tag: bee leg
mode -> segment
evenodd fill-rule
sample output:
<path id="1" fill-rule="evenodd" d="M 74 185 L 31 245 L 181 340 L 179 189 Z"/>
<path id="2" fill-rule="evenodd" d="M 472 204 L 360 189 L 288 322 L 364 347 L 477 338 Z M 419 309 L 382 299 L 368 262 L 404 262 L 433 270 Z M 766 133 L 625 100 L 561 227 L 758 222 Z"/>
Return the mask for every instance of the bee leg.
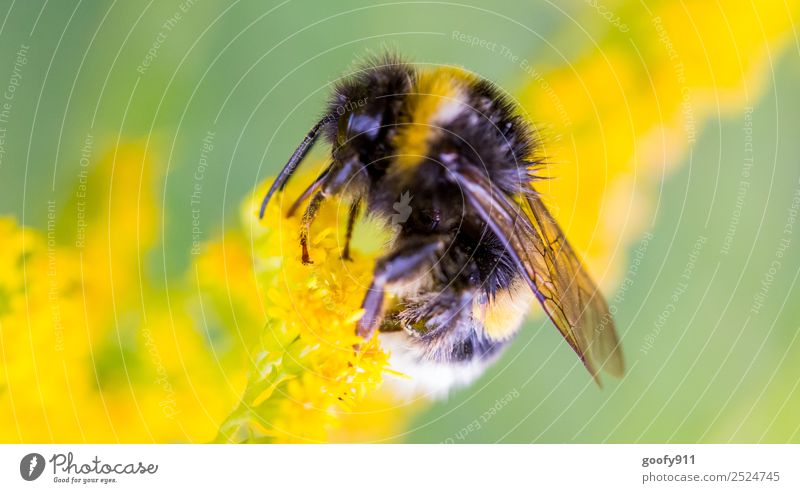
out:
<path id="1" fill-rule="evenodd" d="M 383 304 L 385 293 L 385 287 L 389 284 L 413 276 L 423 267 L 430 264 L 434 253 L 440 250 L 444 245 L 443 241 L 436 239 L 432 241 L 429 239 L 422 243 L 418 242 L 408 243 L 394 252 L 377 260 L 373 276 L 373 280 L 362 303 L 362 308 L 366 311 L 356 326 L 357 334 L 365 339 L 369 339 L 383 319 Z"/>
<path id="2" fill-rule="evenodd" d="M 350 208 L 344 247 L 343 249 L 341 258 L 345 260 L 352 261 L 350 254 L 350 247 L 354 226 L 361 209 L 362 200 L 360 197 L 352 201 Z"/>
<path id="3" fill-rule="evenodd" d="M 331 169 L 332 165 L 329 165 L 315 180 L 312 184 L 308 186 L 304 192 L 295 200 L 287 212 L 285 217 L 289 218 L 293 216 L 301 204 L 313 194 L 319 190 Z"/>
<path id="4" fill-rule="evenodd" d="M 300 198 L 305 199 L 306 194 L 313 195 L 306 209 L 301 222 L 300 240 L 302 251 L 302 262 L 307 265 L 312 263 L 308 250 L 308 238 L 310 225 L 314 220 L 321 204 L 325 198 L 339 194 L 347 182 L 353 180 L 354 174 L 359 170 L 361 165 L 357 156 L 342 162 L 334 161 L 318 178 Z"/>
<path id="5" fill-rule="evenodd" d="M 308 249 L 308 242 L 309 230 L 319 210 L 321 204 L 325 197 L 325 195 L 322 191 L 318 191 L 313 196 L 306 209 L 302 218 L 300 236 L 300 242 L 302 253 L 302 264 L 307 265 L 313 263 L 310 257 Z"/>

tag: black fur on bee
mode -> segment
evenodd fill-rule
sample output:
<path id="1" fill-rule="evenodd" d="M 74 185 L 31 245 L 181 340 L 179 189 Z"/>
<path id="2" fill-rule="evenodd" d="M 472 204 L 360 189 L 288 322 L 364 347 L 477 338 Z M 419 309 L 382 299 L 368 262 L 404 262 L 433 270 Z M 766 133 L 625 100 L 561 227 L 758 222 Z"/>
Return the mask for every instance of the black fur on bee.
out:
<path id="1" fill-rule="evenodd" d="M 534 130 L 494 84 L 461 69 L 446 67 L 419 69 L 390 54 L 370 59 L 350 76 L 335 84 L 324 115 L 303 140 L 263 200 L 262 214 L 271 196 L 282 188 L 320 134 L 332 148 L 330 164 L 289 209 L 292 214 L 304 200 L 308 202 L 302 219 L 300 237 L 303 263 L 313 262 L 308 246 L 308 230 L 321 204 L 330 197 L 349 197 L 351 205 L 343 257 L 348 258 L 353 223 L 362 210 L 385 221 L 397 231 L 389 251 L 376 261 L 373 281 L 362 303 L 366 313 L 357 326 L 358 334 L 368 338 L 376 330 L 388 331 L 402 328 L 420 360 L 445 363 L 460 363 L 492 359 L 512 338 L 527 308 L 520 285 L 532 301 L 536 298 L 593 375 L 604 365 L 612 374 L 622 373 L 622 360 L 613 326 L 598 329 L 595 317 L 608 315 L 605 302 L 532 187 L 543 164 Z M 403 197 L 411 197 L 407 216 L 396 222 L 397 203 Z M 395 293 L 396 304 L 390 306 L 388 292 Z"/>

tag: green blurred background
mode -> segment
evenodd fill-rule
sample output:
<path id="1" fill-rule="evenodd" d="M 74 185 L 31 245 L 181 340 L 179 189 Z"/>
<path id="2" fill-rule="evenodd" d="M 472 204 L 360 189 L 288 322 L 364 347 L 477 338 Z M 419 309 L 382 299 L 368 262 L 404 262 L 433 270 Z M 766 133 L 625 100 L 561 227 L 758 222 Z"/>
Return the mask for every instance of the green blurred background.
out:
<path id="1" fill-rule="evenodd" d="M 0 213 L 15 215 L 22 224 L 45 228 L 48 201 L 68 202 L 78 178 L 82 145 L 90 134 L 96 154 L 115 146 L 118 138 L 142 139 L 166 166 L 165 178 L 153 184 L 163 205 L 163 245 L 147 258 L 145 275 L 156 284 L 186 271 L 190 261 L 192 211 L 189 202 L 198 155 L 207 132 L 214 132 L 214 154 L 207 169 L 202 204 L 203 239 L 215 237 L 236 220 L 242 199 L 257 183 L 276 172 L 321 109 L 329 84 L 366 51 L 392 45 L 416 62 L 460 64 L 495 81 L 514 94 L 524 90 L 529 82 L 519 66 L 495 54 L 452 40 L 453 30 L 499 42 L 543 67 L 576 57 L 614 28 L 586 2 L 551 3 L 530 1 L 486 2 L 373 4 L 355 1 L 130 2 L 16 1 L 0 1 L 0 84 L 10 77 L 20 45 L 30 46 L 7 124 L 0 174 Z M 709 118 L 677 169 L 652 191 L 653 213 L 646 218 L 648 243 L 635 238 L 615 257 L 621 262 L 640 262 L 615 312 L 630 368 L 625 380 L 597 389 L 555 332 L 542 318 L 531 321 L 501 361 L 478 382 L 417 415 L 399 440 L 411 442 L 655 442 L 800 441 L 800 350 L 799 225 L 785 232 L 793 201 L 800 197 L 800 62 L 796 37 L 768 60 L 766 89 L 750 112 Z M 741 195 L 745 126 L 752 122 L 753 162 L 745 194 Z M 743 207 L 732 241 L 726 239 L 739 198 Z M 137 189 L 115 189 L 135 207 Z M 141 64 L 158 39 L 157 56 L 147 68 Z M 767 282 L 763 305 L 754 311 L 755 298 Z M 690 280 L 680 277 L 688 264 Z M 490 419 L 479 418 L 496 407 Z"/>

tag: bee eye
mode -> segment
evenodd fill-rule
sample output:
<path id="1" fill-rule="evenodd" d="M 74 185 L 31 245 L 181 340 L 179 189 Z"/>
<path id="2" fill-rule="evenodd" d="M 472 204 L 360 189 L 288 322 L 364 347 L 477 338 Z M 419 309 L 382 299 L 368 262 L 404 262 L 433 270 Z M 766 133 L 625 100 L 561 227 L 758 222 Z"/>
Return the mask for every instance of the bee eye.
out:
<path id="1" fill-rule="evenodd" d="M 342 145 L 351 139 L 365 139 L 369 141 L 374 141 L 378 136 L 381 125 L 381 115 L 374 115 L 369 113 L 357 112 L 354 111 L 341 118 L 339 122 L 337 138 L 339 145 Z"/>
<path id="2" fill-rule="evenodd" d="M 381 118 L 379 115 L 375 115 L 363 113 L 353 113 L 350 118 L 349 127 L 349 132 L 351 136 L 362 136 L 371 141 L 377 137 L 380 130 L 381 122 Z"/>

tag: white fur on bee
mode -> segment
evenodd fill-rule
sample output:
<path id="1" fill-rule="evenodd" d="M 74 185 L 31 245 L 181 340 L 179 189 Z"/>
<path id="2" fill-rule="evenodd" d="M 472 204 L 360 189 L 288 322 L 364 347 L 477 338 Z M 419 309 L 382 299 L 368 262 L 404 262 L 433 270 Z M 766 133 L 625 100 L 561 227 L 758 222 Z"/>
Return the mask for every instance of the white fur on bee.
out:
<path id="1" fill-rule="evenodd" d="M 412 344 L 411 337 L 404 331 L 382 333 L 379 335 L 381 347 L 390 353 L 389 368 L 400 373 L 404 376 L 385 374 L 384 385 L 397 397 L 403 399 L 410 399 L 418 397 L 427 397 L 433 399 L 445 398 L 451 390 L 468 385 L 478 379 L 492 361 L 476 358 L 466 363 L 440 363 L 424 360 L 420 350 L 420 346 Z"/>

